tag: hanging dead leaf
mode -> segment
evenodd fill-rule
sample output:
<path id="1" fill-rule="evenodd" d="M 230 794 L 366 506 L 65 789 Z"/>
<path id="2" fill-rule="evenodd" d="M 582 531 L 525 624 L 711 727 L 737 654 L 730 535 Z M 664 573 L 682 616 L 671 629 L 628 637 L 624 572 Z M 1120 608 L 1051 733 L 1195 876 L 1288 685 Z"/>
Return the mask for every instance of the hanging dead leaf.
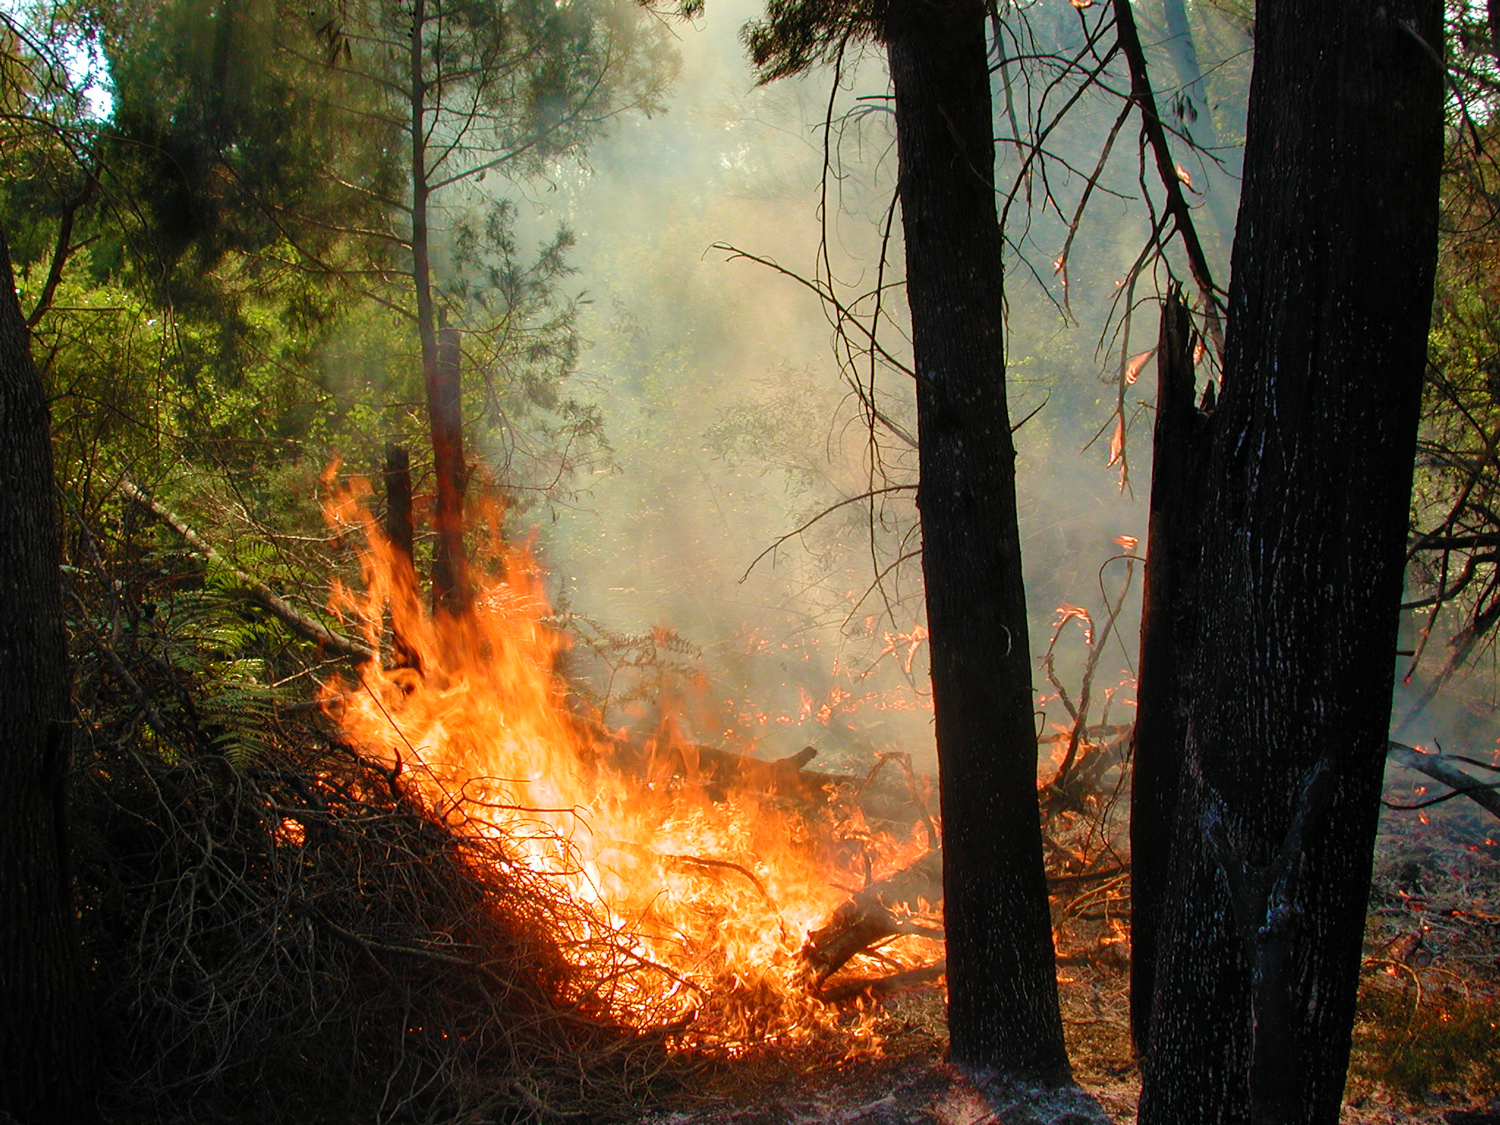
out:
<path id="1" fill-rule="evenodd" d="M 1127 385 L 1134 385 L 1144 365 L 1157 349 L 1153 347 L 1132 357 L 1127 361 L 1124 371 L 1124 377 Z"/>

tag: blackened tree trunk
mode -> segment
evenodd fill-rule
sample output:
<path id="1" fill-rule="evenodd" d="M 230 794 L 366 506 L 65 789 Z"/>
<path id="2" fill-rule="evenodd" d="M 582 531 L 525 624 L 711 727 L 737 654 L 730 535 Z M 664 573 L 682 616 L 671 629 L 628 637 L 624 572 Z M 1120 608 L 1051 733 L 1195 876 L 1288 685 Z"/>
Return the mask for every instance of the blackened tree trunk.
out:
<path id="1" fill-rule="evenodd" d="M 427 396 L 434 457 L 435 498 L 434 507 L 433 606 L 455 615 L 466 615 L 471 608 L 472 596 L 463 531 L 463 496 L 466 485 L 462 436 L 461 353 L 458 330 L 450 326 L 439 329 L 435 363 L 429 372 Z"/>
<path id="2" fill-rule="evenodd" d="M 1022 1074 L 1062 1076 L 1068 1072 L 1058 1006 L 1036 787 L 1037 750 L 1033 716 L 1032 670 L 1016 516 L 1014 460 L 1005 389 L 1002 240 L 995 209 L 990 87 L 984 24 L 986 6 L 979 0 L 895 4 L 884 34 L 894 89 L 902 211 L 917 387 L 920 457 L 919 491 L 943 830 L 950 1050 L 956 1063 Z"/>
<path id="3" fill-rule="evenodd" d="M 82 982 L 75 944 L 65 822 L 69 701 L 48 411 L 41 381 L 30 354 L 29 335 L 16 298 L 8 248 L 0 232 L 0 717 L 0 987 L 0 1109 L 26 1125 L 87 1120 L 92 1116 L 84 1079 L 89 1070 Z"/>
<path id="4" fill-rule="evenodd" d="M 1157 356 L 1158 382 L 1146 564 L 1144 568 L 1137 710 L 1132 742 L 1131 843 L 1131 1027 L 1138 1054 L 1145 1052 L 1156 963 L 1156 926 L 1167 889 L 1171 839 L 1181 781 L 1181 749 L 1185 741 L 1190 669 L 1196 618 L 1204 456 L 1208 431 L 1208 416 L 1195 405 L 1194 332 L 1179 290 L 1171 290 L 1163 306 Z"/>
<path id="5" fill-rule="evenodd" d="M 1200 602 L 1170 887 L 1163 915 L 1140 1119 L 1146 1125 L 1225 1122 L 1333 1123 L 1338 1114 L 1347 1063 L 1390 704 L 1408 501 L 1433 278 L 1442 127 L 1441 4 L 1438 0 L 1263 0 L 1258 6 L 1243 195 L 1234 251 L 1224 388 L 1213 419 L 1201 557 Z"/>

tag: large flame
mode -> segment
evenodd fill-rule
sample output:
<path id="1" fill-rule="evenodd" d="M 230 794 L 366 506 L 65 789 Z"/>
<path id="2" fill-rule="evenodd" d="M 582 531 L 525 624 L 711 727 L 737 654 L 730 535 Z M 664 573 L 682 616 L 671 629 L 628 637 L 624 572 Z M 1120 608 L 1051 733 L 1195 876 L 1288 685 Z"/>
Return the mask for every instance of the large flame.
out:
<path id="1" fill-rule="evenodd" d="M 383 636 L 395 635 L 397 651 L 360 666 L 356 682 L 333 680 L 323 688 L 326 708 L 363 752 L 414 777 L 438 808 L 457 822 L 500 839 L 518 864 L 545 876 L 579 909 L 563 912 L 559 940 L 580 969 L 580 1001 L 637 1026 L 678 1027 L 680 1042 L 731 1049 L 780 1041 L 832 1025 L 837 1014 L 811 994 L 799 954 L 807 937 L 856 888 L 926 851 L 925 836 L 903 841 L 869 831 L 854 804 L 833 792 L 808 794 L 796 769 L 705 750 L 678 736 L 670 715 L 641 746 L 624 742 L 569 702 L 568 685 L 558 669 L 569 639 L 553 625 L 541 571 L 529 546 L 504 543 L 492 523 L 492 577 L 474 576 L 473 614 L 431 616 L 424 610 L 409 561 L 393 549 L 366 507 L 366 483 L 335 484 L 330 472 L 327 513 L 335 527 L 363 529 L 362 592 L 337 586 L 331 606 L 380 652 Z M 882 950 L 901 965 L 931 957 L 930 949 Z"/>

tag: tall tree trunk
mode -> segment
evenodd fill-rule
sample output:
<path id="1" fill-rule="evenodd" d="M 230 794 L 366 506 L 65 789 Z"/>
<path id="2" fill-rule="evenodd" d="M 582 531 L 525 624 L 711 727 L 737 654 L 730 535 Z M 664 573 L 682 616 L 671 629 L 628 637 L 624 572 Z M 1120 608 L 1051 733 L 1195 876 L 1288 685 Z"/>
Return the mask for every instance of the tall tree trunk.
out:
<path id="1" fill-rule="evenodd" d="M 440 333 L 432 286 L 429 211 L 428 130 L 430 126 L 424 60 L 424 35 L 428 18 L 425 0 L 414 0 L 407 75 L 410 118 L 412 197 L 412 272 L 425 395 L 434 460 L 435 501 L 434 518 L 436 535 L 433 566 L 434 604 L 458 614 L 468 610 L 467 562 L 462 539 L 462 490 L 464 477 L 459 409 L 459 367 L 457 334 Z"/>
<path id="2" fill-rule="evenodd" d="M 1185 740 L 1190 663 L 1196 624 L 1203 468 L 1208 417 L 1195 406 L 1194 333 L 1179 289 L 1173 288 L 1163 305 L 1157 357 L 1158 382 L 1147 551 L 1143 585 L 1138 698 L 1132 743 L 1131 842 L 1131 1025 L 1137 1053 L 1144 1053 L 1149 1030 L 1150 1002 L 1154 986 L 1158 921 L 1169 872 L 1170 844 L 1181 780 L 1181 750 Z"/>
<path id="3" fill-rule="evenodd" d="M 1337 1121 L 1348 1056 L 1390 704 L 1408 502 L 1432 288 L 1442 133 L 1441 3 L 1437 0 L 1390 0 L 1368 5 L 1336 0 L 1262 0 L 1258 8 L 1243 195 L 1235 245 L 1223 395 L 1214 414 L 1203 531 L 1200 610 L 1170 885 L 1162 926 L 1140 1118 L 1143 1123 L 1332 1123 Z"/>
<path id="4" fill-rule="evenodd" d="M 93 1117 L 86 1079 L 89 1072 L 89 1040 L 84 1014 L 84 989 L 76 953 L 65 819 L 69 742 L 69 696 L 48 410 L 41 381 L 29 351 L 29 334 L 16 298 L 8 248 L 0 231 L 0 716 L 0 996 L 0 1109 L 25 1125 L 87 1120 Z"/>
<path id="5" fill-rule="evenodd" d="M 956 1063 L 1023 1074 L 1062 1076 L 1068 1072 L 1058 1006 L 1036 787 L 1037 750 L 1033 716 L 1032 670 L 1016 517 L 1014 461 L 1005 390 L 1002 240 L 995 209 L 990 83 L 986 54 L 985 5 L 979 0 L 924 0 L 894 5 L 885 37 L 894 88 L 902 214 L 916 371 L 920 456 L 919 492 L 943 829 L 950 1050 Z"/>

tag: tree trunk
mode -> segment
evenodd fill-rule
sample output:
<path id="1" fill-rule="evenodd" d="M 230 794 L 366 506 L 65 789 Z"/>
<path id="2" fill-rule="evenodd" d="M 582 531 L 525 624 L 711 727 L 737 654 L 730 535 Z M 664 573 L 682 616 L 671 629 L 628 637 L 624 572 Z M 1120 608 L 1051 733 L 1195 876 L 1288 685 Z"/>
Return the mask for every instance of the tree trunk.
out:
<path id="1" fill-rule="evenodd" d="M 1155 968 L 1157 924 L 1168 876 L 1171 837 L 1181 779 L 1181 751 L 1186 735 L 1186 704 L 1191 692 L 1188 677 L 1196 619 L 1203 466 L 1208 417 L 1195 406 L 1194 333 L 1179 290 L 1173 288 L 1163 305 L 1158 350 L 1158 385 L 1146 564 L 1144 570 L 1136 721 L 1132 737 L 1131 848 L 1131 1024 L 1137 1054 L 1145 1053 Z"/>
<path id="2" fill-rule="evenodd" d="M 427 144 L 430 125 L 424 64 L 424 39 L 428 14 L 424 0 L 414 0 L 407 75 L 410 116 L 410 166 L 412 181 L 412 273 L 427 412 L 434 455 L 435 500 L 434 517 L 436 536 L 433 565 L 434 606 L 459 614 L 468 608 L 468 576 L 462 536 L 462 493 L 463 481 L 458 340 L 456 330 L 439 329 L 432 285 L 429 217 L 430 189 Z"/>
<path id="3" fill-rule="evenodd" d="M 1162 923 L 1140 1116 L 1143 1125 L 1226 1122 L 1336 1123 L 1347 1064 L 1390 706 L 1409 493 L 1432 288 L 1442 133 L 1441 4 L 1437 1 L 1263 0 L 1258 8 L 1243 195 L 1234 251 L 1224 390 L 1213 419 L 1201 557 L 1201 595 L 1170 885 Z"/>
<path id="4" fill-rule="evenodd" d="M 70 707 L 48 411 L 41 380 L 29 351 L 29 335 L 17 302 L 7 243 L 0 232 L 0 716 L 0 937 L 0 1110 L 26 1125 L 87 1120 L 94 1116 L 86 1082 L 90 1056 L 81 970 L 76 954 L 65 819 Z"/>
<path id="5" fill-rule="evenodd" d="M 408 638 L 406 627 L 414 618 L 419 597 L 414 560 L 415 535 L 409 455 L 405 447 L 389 442 L 385 450 L 384 483 L 386 495 L 385 533 L 391 545 L 395 584 L 391 616 L 392 632 L 392 653 L 397 666 L 421 669 L 420 654 Z"/>
<path id="6" fill-rule="evenodd" d="M 950 1050 L 956 1063 L 1019 1074 L 1066 1075 L 1037 800 L 1032 673 L 1016 515 L 1014 459 L 1005 393 L 1002 240 L 995 209 L 990 86 L 984 29 L 985 7 L 979 0 L 926 0 L 894 6 L 885 35 L 893 84 L 920 433 L 920 507 L 942 813 Z"/>
<path id="7" fill-rule="evenodd" d="M 466 474 L 463 457 L 459 334 L 456 328 L 444 327 L 439 331 L 437 359 L 428 388 L 428 401 L 434 457 L 435 496 L 434 509 L 435 544 L 433 562 L 433 606 L 459 616 L 469 611 L 471 594 L 463 532 L 463 498 Z"/>

